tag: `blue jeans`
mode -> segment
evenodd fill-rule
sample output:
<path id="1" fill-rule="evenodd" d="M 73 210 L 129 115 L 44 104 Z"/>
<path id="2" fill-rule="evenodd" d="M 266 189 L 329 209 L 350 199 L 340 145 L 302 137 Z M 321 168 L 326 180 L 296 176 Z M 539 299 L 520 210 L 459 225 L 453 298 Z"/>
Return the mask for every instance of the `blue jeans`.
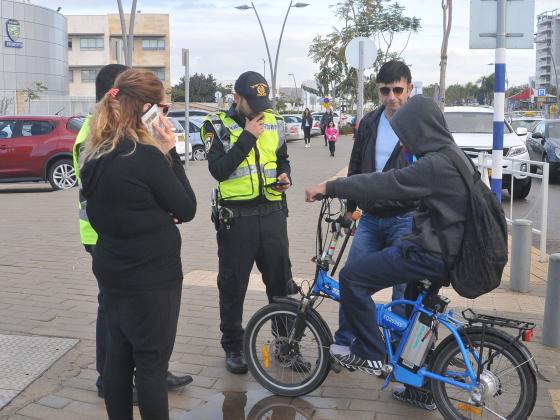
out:
<path id="1" fill-rule="evenodd" d="M 357 260 L 371 255 L 385 248 L 398 244 L 403 236 L 411 232 L 412 228 L 412 213 L 397 216 L 387 217 L 380 217 L 368 213 L 364 213 L 361 218 L 356 231 L 347 260 L 346 265 L 351 265 Z M 350 346 L 354 337 L 350 330 L 349 325 L 344 316 L 342 308 L 339 309 L 339 328 L 335 334 L 335 343 L 341 345 Z M 398 282 L 393 287 L 392 300 L 403 299 L 406 287 L 406 283 Z M 394 312 L 405 317 L 405 308 L 400 305 L 392 308 Z M 398 276 L 394 279 L 398 280 Z M 341 276 L 340 281 L 343 281 Z"/>
<path id="2" fill-rule="evenodd" d="M 430 279 L 435 285 L 442 282 L 448 278 L 448 271 L 440 255 L 429 252 L 412 242 L 405 240 L 382 250 L 369 255 L 357 258 L 346 264 L 340 273 L 341 306 L 351 331 L 355 337 L 351 345 L 352 353 L 369 360 L 384 360 L 386 353 L 385 344 L 377 323 L 375 304 L 371 298 L 375 292 L 399 283 L 414 283 L 424 279 Z"/>

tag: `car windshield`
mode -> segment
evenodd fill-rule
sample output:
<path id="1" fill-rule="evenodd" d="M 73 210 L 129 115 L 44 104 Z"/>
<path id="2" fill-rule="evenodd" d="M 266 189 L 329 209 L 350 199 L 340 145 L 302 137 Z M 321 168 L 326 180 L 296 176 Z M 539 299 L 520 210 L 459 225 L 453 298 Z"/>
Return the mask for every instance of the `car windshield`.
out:
<path id="1" fill-rule="evenodd" d="M 560 122 L 556 122 L 558 123 L 549 124 L 548 131 L 549 129 L 549 137 L 560 139 Z"/>
<path id="2" fill-rule="evenodd" d="M 445 117 L 449 130 L 453 133 L 472 133 L 491 134 L 493 131 L 493 113 L 462 112 L 445 112 Z M 511 132 L 507 124 L 504 124 L 504 134 L 512 133 Z"/>
<path id="3" fill-rule="evenodd" d="M 510 122 L 510 124 L 514 130 L 520 127 L 523 127 L 528 129 L 528 131 L 532 131 L 529 129 L 535 127 L 535 122 L 539 122 L 541 120 L 514 120 Z"/>
<path id="4" fill-rule="evenodd" d="M 168 118 L 168 121 L 170 121 L 177 133 L 181 133 L 184 132 L 184 129 L 182 125 L 174 118 Z"/>
<path id="5" fill-rule="evenodd" d="M 296 116 L 284 116 L 284 119 L 286 123 L 299 123 L 301 122 L 301 118 Z"/>

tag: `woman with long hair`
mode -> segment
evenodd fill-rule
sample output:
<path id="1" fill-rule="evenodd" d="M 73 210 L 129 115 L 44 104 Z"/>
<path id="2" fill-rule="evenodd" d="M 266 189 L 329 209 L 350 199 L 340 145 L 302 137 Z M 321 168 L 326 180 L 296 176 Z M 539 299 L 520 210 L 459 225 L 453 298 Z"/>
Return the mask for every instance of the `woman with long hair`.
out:
<path id="1" fill-rule="evenodd" d="M 305 146 L 306 148 L 310 147 L 311 129 L 313 124 L 313 120 L 312 115 L 309 109 L 307 108 L 306 107 L 302 115 L 302 120 L 301 127 L 304 133 L 304 138 Z"/>
<path id="2" fill-rule="evenodd" d="M 163 114 L 164 89 L 160 80 L 151 72 L 131 68 L 118 76 L 113 87 L 97 105 L 91 120 L 91 130 L 80 156 L 82 191 L 87 200 L 87 215 L 99 238 L 93 254 L 93 271 L 104 293 L 104 307 L 107 319 L 108 341 L 107 355 L 103 373 L 106 408 L 110 419 L 132 419 L 132 389 L 134 367 L 140 413 L 144 419 L 169 419 L 166 375 L 177 329 L 183 278 L 180 255 L 181 237 L 175 224 L 192 220 L 196 211 L 196 199 L 175 148 L 174 132 Z M 142 119 L 145 112 L 153 113 L 156 107 L 159 111 L 159 117 L 147 127 Z"/>

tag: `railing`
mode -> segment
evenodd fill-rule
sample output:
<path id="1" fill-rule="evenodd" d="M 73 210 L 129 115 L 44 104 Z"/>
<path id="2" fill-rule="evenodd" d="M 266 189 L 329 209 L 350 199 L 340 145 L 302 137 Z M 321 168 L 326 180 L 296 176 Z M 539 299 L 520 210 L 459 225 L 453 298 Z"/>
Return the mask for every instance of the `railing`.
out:
<path id="1" fill-rule="evenodd" d="M 511 157 L 503 157 L 504 161 L 511 161 L 511 167 L 503 167 L 503 174 L 511 174 L 510 199 L 509 217 L 505 217 L 509 225 L 513 223 L 513 205 L 514 197 L 515 179 L 514 175 L 521 175 L 542 180 L 539 196 L 535 198 L 535 203 L 529 210 L 523 219 L 528 218 L 530 214 L 534 211 L 539 202 L 541 203 L 541 218 L 540 229 L 532 228 L 533 233 L 539 235 L 540 244 L 539 249 L 540 253 L 539 258 L 539 262 L 544 262 L 546 255 L 547 226 L 548 218 L 548 200 L 549 178 L 549 163 L 545 162 L 522 159 Z M 492 168 L 491 155 L 485 152 L 474 153 L 472 152 L 465 152 L 472 157 L 481 174 L 481 179 L 490 187 L 488 172 Z M 531 172 L 531 166 L 542 168 L 542 175 Z"/>

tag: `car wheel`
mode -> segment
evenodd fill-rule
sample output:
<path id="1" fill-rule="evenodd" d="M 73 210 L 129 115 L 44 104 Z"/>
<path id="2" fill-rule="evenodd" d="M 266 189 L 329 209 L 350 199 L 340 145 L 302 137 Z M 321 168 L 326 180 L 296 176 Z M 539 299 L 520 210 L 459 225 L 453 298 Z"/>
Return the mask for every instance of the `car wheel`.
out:
<path id="1" fill-rule="evenodd" d="M 192 160 L 197 161 L 201 161 L 206 160 L 206 152 L 204 147 L 200 145 L 198 145 L 193 147 L 192 152 Z"/>
<path id="2" fill-rule="evenodd" d="M 523 179 L 517 179 L 513 178 L 513 199 L 523 199 L 527 197 L 530 191 L 532 183 L 532 179 L 528 177 L 529 178 Z M 512 189 L 510 185 L 507 189 L 511 196 Z"/>
<path id="3" fill-rule="evenodd" d="M 60 159 L 51 164 L 48 170 L 48 180 L 54 190 L 61 190 L 68 189 L 73 187 L 77 184 L 77 180 L 73 164 L 70 159 Z"/>

